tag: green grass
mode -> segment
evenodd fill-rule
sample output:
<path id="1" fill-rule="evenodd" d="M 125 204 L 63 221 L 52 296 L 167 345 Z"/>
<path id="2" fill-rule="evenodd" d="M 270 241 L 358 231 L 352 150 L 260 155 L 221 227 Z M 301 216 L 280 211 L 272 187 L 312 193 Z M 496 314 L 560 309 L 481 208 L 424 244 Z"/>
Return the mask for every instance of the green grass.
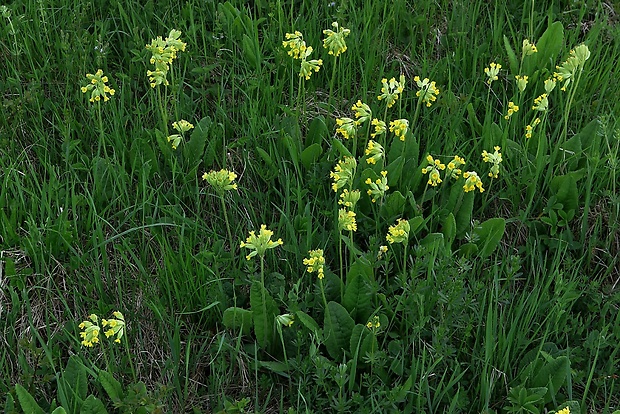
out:
<path id="1" fill-rule="evenodd" d="M 23 386 L 46 412 L 63 403 L 58 390 L 66 386 L 62 372 L 73 354 L 86 368 L 88 390 L 113 412 L 218 412 L 305 412 L 535 412 L 571 406 L 571 411 L 611 413 L 619 409 L 620 199 L 618 195 L 620 88 L 616 81 L 620 47 L 620 8 L 607 1 L 494 2 L 407 1 L 313 2 L 300 1 L 212 2 L 104 2 L 21 0 L 2 8 L 0 41 L 0 396 L 5 412 L 28 412 L 15 384 Z M 385 145 L 385 158 L 373 167 L 363 160 L 370 124 L 361 125 L 356 141 L 337 135 L 336 118 L 354 117 L 351 107 L 359 100 L 369 104 L 377 118 L 410 120 L 404 145 L 390 133 L 375 140 Z M 357 154 L 357 171 L 347 189 L 361 189 L 356 232 L 338 231 L 338 203 L 329 174 L 346 153 Z M 167 85 L 150 88 L 146 72 L 153 69 L 145 44 L 177 28 L 188 47 L 172 62 Z M 549 95 L 549 111 L 537 114 L 530 109 L 549 75 L 583 42 L 591 53 L 580 76 L 562 93 L 559 85 Z M 464 178 L 430 186 L 423 171 L 428 153 L 446 164 L 457 154 L 468 161 L 463 171 L 478 171 L 486 192 L 463 192 Z M 94 313 L 105 319 L 119 309 L 128 323 L 120 346 L 104 338 L 93 348 L 81 346 L 79 323 Z M 286 33 L 298 30 L 323 67 L 307 81 L 300 81 L 298 64 L 281 45 Z M 285 243 L 266 252 L 263 265 L 239 244 L 263 224 Z M 100 68 L 116 92 L 107 103 L 92 104 L 79 88 Z M 334 21 L 351 30 L 346 51 L 335 59 L 322 46 L 323 32 Z M 376 257 L 388 231 L 398 218 L 408 219 L 412 226 L 408 244 L 393 244 L 379 261 Z M 407 79 L 403 94 L 389 111 L 378 99 L 382 79 L 402 75 Z M 220 194 L 202 178 L 203 173 L 224 168 L 236 172 L 238 189 Z M 440 93 L 432 106 L 419 105 L 415 76 L 435 81 Z M 502 153 L 499 177 L 491 180 L 479 154 L 498 145 Z M 371 203 L 365 178 L 376 179 L 386 169 L 389 187 L 385 198 Z M 320 281 L 302 262 L 315 248 L 324 250 L 325 278 Z M 195 124 L 175 151 L 165 139 L 180 118 Z M 115 404 L 98 371 L 109 371 L 122 385 L 122 403 Z M 484 70 L 492 61 L 503 65 L 498 80 L 488 87 Z M 520 61 L 525 37 L 538 44 L 539 52 Z M 554 22 L 561 24 L 563 36 L 539 43 Z M 517 93 L 514 74 L 530 76 L 525 92 Z M 538 115 L 542 120 L 528 141 L 524 127 Z M 510 100 L 521 107 L 509 120 L 503 119 Z M 294 314 L 291 327 L 279 325 L 275 316 Z M 535 402 L 519 411 L 519 391 Z M 506 43 L 515 51 L 516 62 L 511 65 Z M 376 315 L 381 327 L 365 328 Z"/>

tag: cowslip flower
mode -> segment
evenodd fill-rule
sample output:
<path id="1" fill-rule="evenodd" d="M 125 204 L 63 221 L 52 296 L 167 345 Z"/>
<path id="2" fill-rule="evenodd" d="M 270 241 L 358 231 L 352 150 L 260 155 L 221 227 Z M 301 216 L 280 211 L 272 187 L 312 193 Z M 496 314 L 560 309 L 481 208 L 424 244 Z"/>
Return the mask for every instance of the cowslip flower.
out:
<path id="1" fill-rule="evenodd" d="M 419 89 L 416 93 L 416 96 L 423 102 L 425 102 L 427 107 L 431 107 L 432 103 L 436 101 L 436 97 L 440 92 L 436 85 L 434 81 L 431 82 L 427 77 L 422 80 L 421 81 L 419 76 L 413 77 Z"/>
<path id="2" fill-rule="evenodd" d="M 379 316 L 374 316 L 366 325 L 367 328 L 373 330 L 375 330 L 381 326 Z"/>
<path id="3" fill-rule="evenodd" d="M 530 43 L 529 39 L 524 39 L 522 45 L 522 55 L 525 56 L 529 56 L 537 52 L 538 51 L 535 45 L 536 44 Z"/>
<path id="4" fill-rule="evenodd" d="M 97 315 L 92 314 L 87 318 L 91 319 L 83 321 L 79 324 L 79 328 L 84 331 L 79 333 L 82 339 L 81 344 L 87 347 L 93 347 L 93 345 L 99 343 L 99 336 L 100 328 Z"/>
<path id="5" fill-rule="evenodd" d="M 309 60 L 307 59 L 314 49 L 310 45 L 302 54 L 302 56 L 299 76 L 305 78 L 305 80 L 309 80 L 313 72 L 318 72 L 320 69 L 320 67 L 323 63 L 322 59 L 317 59 Z"/>
<path id="6" fill-rule="evenodd" d="M 385 77 L 381 80 L 383 86 L 382 86 L 381 90 L 382 94 L 377 97 L 378 100 L 385 100 L 386 102 L 387 108 L 391 108 L 395 103 L 404 89 L 404 84 L 405 80 L 404 75 L 400 75 L 400 82 L 393 77 L 388 81 Z"/>
<path id="7" fill-rule="evenodd" d="M 334 171 L 330 172 L 330 176 L 333 180 L 332 188 L 335 193 L 341 188 L 352 185 L 357 165 L 355 158 L 351 157 L 345 157 L 338 162 L 334 169 Z"/>
<path id="8" fill-rule="evenodd" d="M 309 257 L 303 259 L 303 264 L 307 266 L 307 272 L 312 273 L 316 272 L 319 279 L 324 279 L 324 263 L 325 265 L 324 253 L 322 249 L 317 249 L 308 251 Z"/>
<path id="9" fill-rule="evenodd" d="M 549 104 L 548 100 L 548 96 L 546 93 L 541 95 L 534 100 L 534 104 L 532 107 L 533 110 L 535 110 L 543 112 L 547 110 Z"/>
<path id="10" fill-rule="evenodd" d="M 521 92 L 523 92 L 526 88 L 528 81 L 528 76 L 526 75 L 523 76 L 517 75 L 515 77 L 517 85 L 518 90 Z"/>
<path id="11" fill-rule="evenodd" d="M 369 106 L 360 100 L 359 100 L 353 105 L 352 109 L 358 121 L 358 124 L 362 124 L 372 118 L 372 112 Z"/>
<path id="12" fill-rule="evenodd" d="M 184 133 L 194 128 L 194 125 L 183 119 L 172 124 L 173 128 L 179 132 L 179 134 L 173 134 L 167 137 L 167 141 L 170 142 L 173 149 L 176 150 L 182 139 Z"/>
<path id="13" fill-rule="evenodd" d="M 519 106 L 515 105 L 511 100 L 508 104 L 508 107 L 507 114 L 503 117 L 507 120 L 515 113 L 519 111 Z"/>
<path id="14" fill-rule="evenodd" d="M 536 118 L 532 123 L 527 125 L 525 128 L 526 132 L 525 136 L 528 140 L 529 139 L 532 137 L 532 133 L 535 127 L 541 122 L 540 119 L 541 118 Z"/>
<path id="15" fill-rule="evenodd" d="M 307 48 L 305 41 L 304 42 L 303 37 L 302 32 L 296 31 L 293 33 L 286 33 L 285 36 L 286 40 L 282 42 L 282 46 L 289 49 L 287 54 L 295 59 L 301 59 L 301 57 L 305 52 Z"/>
<path id="16" fill-rule="evenodd" d="M 386 239 L 390 244 L 399 243 L 407 243 L 409 238 L 410 226 L 409 221 L 402 219 L 398 219 L 397 224 L 390 226 L 388 230 L 388 234 L 386 235 Z"/>
<path id="17" fill-rule="evenodd" d="M 365 155 L 367 156 L 366 161 L 369 164 L 375 164 L 384 157 L 384 148 L 380 144 L 373 140 L 369 140 L 367 147 L 365 151 Z"/>
<path id="18" fill-rule="evenodd" d="M 425 158 L 429 164 L 429 166 L 422 168 L 422 174 L 429 174 L 429 179 L 427 183 L 432 186 L 436 186 L 442 182 L 440 175 L 440 170 L 444 170 L 446 167 L 444 163 L 443 165 L 439 159 L 434 159 L 430 154 Z"/>
<path id="19" fill-rule="evenodd" d="M 360 190 L 355 190 L 349 191 L 348 189 L 344 189 L 342 193 L 341 193 L 339 197 L 338 204 L 343 205 L 351 210 L 355 210 L 354 209 L 361 196 Z"/>
<path id="20" fill-rule="evenodd" d="M 352 211 L 343 208 L 339 209 L 338 222 L 339 231 L 347 230 L 350 231 L 357 231 L 356 214 Z"/>
<path id="21" fill-rule="evenodd" d="M 556 80 L 553 78 L 549 78 L 544 81 L 544 88 L 547 94 L 548 94 L 554 90 L 556 85 Z"/>
<path id="22" fill-rule="evenodd" d="M 388 247 L 385 245 L 381 245 L 378 250 L 377 258 L 379 261 L 388 250 Z"/>
<path id="23" fill-rule="evenodd" d="M 276 321 L 282 326 L 284 326 L 289 327 L 293 325 L 294 321 L 294 315 L 290 314 L 286 313 L 288 314 L 284 314 L 276 316 Z"/>
<path id="24" fill-rule="evenodd" d="M 348 49 L 345 42 L 345 38 L 350 34 L 350 30 L 339 26 L 338 22 L 333 22 L 331 25 L 335 31 L 328 29 L 322 30 L 326 37 L 323 41 L 323 45 L 325 49 L 328 49 L 328 53 L 336 57 L 343 53 Z"/>
<path id="25" fill-rule="evenodd" d="M 241 242 L 240 247 L 252 250 L 245 258 L 248 260 L 257 255 L 262 258 L 268 249 L 272 249 L 283 244 L 282 238 L 272 242 L 273 231 L 267 229 L 263 223 L 260 228 L 259 234 L 257 237 L 254 231 L 250 231 L 249 236 L 245 242 Z"/>
<path id="26" fill-rule="evenodd" d="M 223 195 L 225 191 L 236 190 L 238 185 L 233 181 L 238 177 L 235 173 L 222 168 L 220 171 L 215 171 L 213 170 L 208 173 L 205 172 L 202 177 L 202 179 L 212 186 L 218 194 Z"/>
<path id="27" fill-rule="evenodd" d="M 102 327 L 107 327 L 108 328 L 104 333 L 106 337 L 116 336 L 114 342 L 119 343 L 124 334 L 125 328 L 125 320 L 123 314 L 116 310 L 113 314 L 114 318 L 108 319 L 102 319 Z"/>
<path id="28" fill-rule="evenodd" d="M 108 77 L 103 75 L 103 71 L 99 68 L 95 74 L 86 74 L 86 78 L 89 80 L 89 84 L 81 88 L 82 93 L 86 93 L 90 91 L 91 93 L 89 101 L 92 102 L 99 102 L 103 97 L 103 101 L 106 102 L 109 100 L 108 94 L 113 97 L 116 91 L 105 84 L 108 82 Z"/>
<path id="29" fill-rule="evenodd" d="M 386 123 L 383 121 L 377 119 L 377 118 L 373 118 L 370 125 L 374 126 L 374 131 L 375 132 L 371 133 L 371 137 L 374 138 L 377 136 L 385 134 L 386 130 Z"/>
<path id="30" fill-rule="evenodd" d="M 560 410 L 555 413 L 557 414 L 570 414 L 570 410 L 569 407 L 565 407 L 565 408 Z"/>
<path id="31" fill-rule="evenodd" d="M 502 155 L 499 151 L 502 149 L 498 146 L 494 146 L 494 152 L 490 153 L 485 150 L 482 153 L 483 162 L 492 164 L 491 169 L 488 175 L 493 178 L 498 178 L 499 169 L 499 165 L 502 161 Z"/>
<path id="32" fill-rule="evenodd" d="M 381 177 L 376 179 L 374 182 L 369 178 L 365 181 L 365 184 L 369 185 L 371 189 L 367 190 L 367 194 L 372 197 L 371 201 L 374 203 L 379 199 L 384 196 L 386 191 L 390 189 L 387 183 L 387 171 L 381 171 Z"/>
<path id="33" fill-rule="evenodd" d="M 577 70 L 583 70 L 583 66 L 590 56 L 589 48 L 586 45 L 582 44 L 570 51 L 568 59 L 559 66 L 556 66 L 557 72 L 554 73 L 554 77 L 559 81 L 564 81 L 561 91 L 566 91 L 567 86 L 570 84 Z"/>
<path id="34" fill-rule="evenodd" d="M 408 131 L 409 125 L 409 124 L 408 120 L 404 119 L 398 119 L 390 122 L 389 130 L 394 133 L 397 138 L 398 136 L 400 140 L 403 141 L 405 140 L 405 136 Z"/>
<path id="35" fill-rule="evenodd" d="M 455 155 L 453 160 L 448 163 L 447 166 L 446 176 L 449 176 L 454 179 L 458 179 L 460 175 L 462 172 L 460 168 L 462 166 L 465 164 L 465 160 L 457 155 Z"/>
<path id="36" fill-rule="evenodd" d="M 468 171 L 463 174 L 463 178 L 467 179 L 463 187 L 464 191 L 467 192 L 474 190 L 477 186 L 481 193 L 485 191 L 483 187 L 482 183 L 477 173 L 473 171 Z"/>
<path id="37" fill-rule="evenodd" d="M 485 68 L 484 71 L 488 78 L 486 82 L 490 86 L 493 81 L 498 80 L 498 75 L 502 67 L 501 64 L 498 64 L 494 62 L 493 62 L 491 63 L 490 63 L 489 67 Z"/>
<path id="38" fill-rule="evenodd" d="M 181 32 L 172 28 L 166 40 L 159 36 L 151 41 L 151 44 L 146 45 L 146 49 L 152 52 L 152 56 L 149 63 L 156 65 L 154 71 L 147 70 L 147 74 L 151 87 L 156 88 L 154 87 L 161 84 L 168 85 L 167 74 L 170 68 L 170 65 L 177 56 L 178 51 L 186 51 L 186 44 L 180 40 Z"/>
<path id="39" fill-rule="evenodd" d="M 351 118 L 345 117 L 341 118 L 337 118 L 336 121 L 337 126 L 336 133 L 340 133 L 345 139 L 350 139 L 355 137 L 359 123 L 355 120 Z"/>

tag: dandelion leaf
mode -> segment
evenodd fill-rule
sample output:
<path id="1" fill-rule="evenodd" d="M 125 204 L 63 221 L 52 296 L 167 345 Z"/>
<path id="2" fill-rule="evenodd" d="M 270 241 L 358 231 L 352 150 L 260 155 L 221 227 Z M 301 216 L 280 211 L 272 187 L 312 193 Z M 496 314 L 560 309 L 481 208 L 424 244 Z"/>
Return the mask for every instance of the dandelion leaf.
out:
<path id="1" fill-rule="evenodd" d="M 324 324 L 325 338 L 325 344 L 328 352 L 332 359 L 339 361 L 343 359 L 344 349 L 348 348 L 350 344 L 350 339 L 355 323 L 353 319 L 344 307 L 338 303 L 330 301 L 325 310 Z"/>

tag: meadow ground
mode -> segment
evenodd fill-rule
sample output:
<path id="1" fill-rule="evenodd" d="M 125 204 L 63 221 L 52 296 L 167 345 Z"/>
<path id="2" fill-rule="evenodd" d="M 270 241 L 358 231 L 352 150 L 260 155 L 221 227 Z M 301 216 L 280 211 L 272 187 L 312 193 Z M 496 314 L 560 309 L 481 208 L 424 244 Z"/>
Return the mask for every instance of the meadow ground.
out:
<path id="1" fill-rule="evenodd" d="M 256 0 L 252 2 L 21 0 L 0 7 L 0 394 L 5 413 L 355 412 L 616 413 L 620 410 L 620 252 L 618 175 L 620 167 L 620 5 L 611 1 L 375 1 Z"/>

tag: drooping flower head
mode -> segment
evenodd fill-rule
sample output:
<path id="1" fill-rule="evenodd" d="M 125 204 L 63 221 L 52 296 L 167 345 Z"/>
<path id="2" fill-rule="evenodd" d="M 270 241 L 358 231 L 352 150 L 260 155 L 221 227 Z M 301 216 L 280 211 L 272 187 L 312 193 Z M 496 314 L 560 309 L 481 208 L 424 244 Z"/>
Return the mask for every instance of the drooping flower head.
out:
<path id="1" fill-rule="evenodd" d="M 351 210 L 354 210 L 356 205 L 359 200 L 361 195 L 359 190 L 355 190 L 349 191 L 348 189 L 344 189 L 342 193 L 341 193 L 339 197 L 338 204 L 342 205 L 346 207 Z"/>
<path id="2" fill-rule="evenodd" d="M 376 138 L 375 137 L 386 133 L 386 123 L 383 121 L 379 120 L 375 118 L 371 120 L 371 125 L 374 126 L 374 132 L 370 134 L 372 138 Z"/>
<path id="3" fill-rule="evenodd" d="M 336 121 L 337 126 L 336 133 L 340 133 L 345 139 L 350 139 L 356 136 L 357 130 L 358 125 L 359 127 L 359 122 L 351 118 L 345 117 L 341 118 L 337 118 Z"/>
<path id="4" fill-rule="evenodd" d="M 548 94 L 552 92 L 555 88 L 556 84 L 556 82 L 555 78 L 549 78 L 544 81 L 544 88 L 546 93 Z"/>
<path id="5" fill-rule="evenodd" d="M 488 175 L 493 178 L 498 178 L 499 169 L 499 165 L 502 161 L 502 155 L 499 151 L 502 149 L 498 146 L 494 146 L 494 153 L 488 153 L 485 149 L 482 153 L 483 162 L 492 164 L 491 169 Z"/>
<path id="6" fill-rule="evenodd" d="M 172 125 L 175 130 L 179 132 L 178 134 L 173 134 L 167 137 L 167 141 L 170 142 L 173 149 L 176 150 L 182 139 L 184 133 L 194 128 L 194 125 L 185 120 L 181 120 L 173 123 Z"/>
<path id="7" fill-rule="evenodd" d="M 238 177 L 235 173 L 222 168 L 220 171 L 215 171 L 213 170 L 208 173 L 205 172 L 202 177 L 205 181 L 210 184 L 219 195 L 223 195 L 225 191 L 236 190 L 238 185 L 233 181 Z"/>
<path id="8" fill-rule="evenodd" d="M 473 171 L 468 171 L 463 174 L 463 178 L 467 179 L 463 187 L 464 191 L 467 192 L 474 190 L 477 186 L 481 193 L 485 191 L 483 187 L 482 183 L 477 173 Z"/>
<path id="9" fill-rule="evenodd" d="M 385 100 L 386 102 L 387 108 L 391 108 L 395 103 L 404 89 L 404 75 L 400 75 L 400 82 L 393 77 L 388 81 L 386 78 L 382 79 L 382 83 L 381 94 L 376 98 L 379 100 Z"/>
<path id="10" fill-rule="evenodd" d="M 338 22 L 333 22 L 332 25 L 335 31 L 328 29 L 323 30 L 323 34 L 327 35 L 323 41 L 323 45 L 325 49 L 327 49 L 329 54 L 336 57 L 343 53 L 347 50 L 347 46 L 345 42 L 345 38 L 350 34 L 350 30 L 339 26 Z"/>
<path id="11" fill-rule="evenodd" d="M 89 84 L 81 88 L 82 93 L 86 93 L 90 91 L 91 93 L 89 101 L 92 102 L 99 102 L 102 97 L 104 102 L 106 102 L 109 100 L 108 93 L 111 97 L 115 94 L 115 90 L 106 85 L 108 81 L 108 77 L 103 75 L 103 71 L 100 69 L 94 74 L 87 74 L 86 77 L 89 81 Z"/>
<path id="12" fill-rule="evenodd" d="M 286 33 L 285 36 L 286 40 L 282 42 L 283 47 L 289 49 L 287 54 L 295 59 L 300 59 L 305 52 L 307 47 L 305 41 L 303 40 L 303 36 L 301 32 L 297 31 L 293 33 Z"/>
<path id="13" fill-rule="evenodd" d="M 97 315 L 91 314 L 89 316 L 89 320 L 82 321 L 79 325 L 80 330 L 81 328 L 80 337 L 82 338 L 81 345 L 88 347 L 93 347 L 93 345 L 99 343 L 99 336 L 100 328 Z"/>
<path id="14" fill-rule="evenodd" d="M 523 76 L 517 75 L 515 77 L 517 83 L 517 87 L 520 92 L 522 92 L 526 89 L 528 82 L 528 76 L 526 75 Z"/>
<path id="15" fill-rule="evenodd" d="M 372 113 L 371 108 L 360 100 L 359 100 L 353 105 L 352 109 L 354 112 L 359 124 L 362 124 L 372 118 Z"/>
<path id="16" fill-rule="evenodd" d="M 241 242 L 240 247 L 252 250 L 245 258 L 248 260 L 257 255 L 262 258 L 268 249 L 272 249 L 283 244 L 282 238 L 272 242 L 273 231 L 267 229 L 263 223 L 260 228 L 259 235 L 255 236 L 255 231 L 250 231 L 249 236 L 245 242 Z"/>
<path id="17" fill-rule="evenodd" d="M 339 231 L 347 230 L 350 231 L 357 231 L 356 214 L 352 211 L 343 208 L 339 209 L 338 222 Z"/>
<path id="18" fill-rule="evenodd" d="M 541 95 L 534 100 L 534 104 L 532 107 L 533 110 L 544 112 L 548 109 L 549 102 L 548 101 L 548 96 L 546 93 Z"/>
<path id="19" fill-rule="evenodd" d="M 406 119 L 396 119 L 398 120 L 391 121 L 390 124 L 389 130 L 394 133 L 397 138 L 398 136 L 400 140 L 403 141 L 405 140 L 405 136 L 408 131 L 409 125 L 409 121 Z"/>
<path id="20" fill-rule="evenodd" d="M 307 59 L 314 49 L 310 45 L 302 54 L 299 76 L 305 78 L 305 80 L 309 80 L 313 72 L 318 72 L 320 69 L 320 67 L 323 63 L 322 59 L 317 59 L 309 60 Z"/>
<path id="21" fill-rule="evenodd" d="M 367 322 L 366 327 L 371 330 L 375 331 L 381 326 L 379 316 L 374 315 L 372 319 Z"/>
<path id="22" fill-rule="evenodd" d="M 410 228 L 409 221 L 402 219 L 398 219 L 398 223 L 389 227 L 388 232 L 386 239 L 390 244 L 399 243 L 407 243 L 409 238 Z"/>
<path id="23" fill-rule="evenodd" d="M 373 140 L 369 140 L 367 147 L 365 151 L 365 155 L 367 156 L 366 161 L 369 164 L 375 164 L 384 157 L 384 148 L 380 144 Z"/>
<path id="24" fill-rule="evenodd" d="M 113 314 L 114 318 L 108 319 L 102 319 L 102 327 L 108 328 L 104 333 L 107 338 L 112 336 L 116 336 L 114 342 L 119 343 L 124 334 L 125 328 L 125 320 L 123 314 L 116 310 Z"/>
<path id="25" fill-rule="evenodd" d="M 530 43 L 529 39 L 524 39 L 522 45 L 522 56 L 529 56 L 537 52 L 538 51 L 535 45 L 536 44 Z"/>
<path id="26" fill-rule="evenodd" d="M 440 92 L 436 85 L 434 81 L 430 81 L 427 77 L 420 81 L 419 75 L 413 78 L 419 89 L 416 93 L 416 96 L 429 107 L 436 101 L 436 97 Z"/>
<path id="27" fill-rule="evenodd" d="M 506 115 L 503 117 L 506 119 L 510 119 L 513 114 L 519 111 L 519 106 L 515 105 L 511 100 L 508 104 L 508 109 Z"/>
<path id="28" fill-rule="evenodd" d="M 364 182 L 371 187 L 367 190 L 367 194 L 371 197 L 371 201 L 374 203 L 379 199 L 383 198 L 387 190 L 389 190 L 388 182 L 387 177 L 387 171 L 381 171 L 381 177 L 376 179 L 374 182 L 369 178 Z"/>
<path id="29" fill-rule="evenodd" d="M 168 85 L 167 74 L 170 68 L 170 65 L 177 56 L 177 52 L 186 50 L 186 43 L 180 41 L 181 31 L 173 29 L 165 39 L 159 36 L 151 41 L 151 44 L 146 45 L 146 49 L 153 53 L 149 63 L 156 65 L 153 71 L 148 70 L 147 73 L 151 87 L 154 87 L 161 84 Z"/>
<path id="30" fill-rule="evenodd" d="M 493 81 L 498 80 L 498 75 L 502 67 L 501 64 L 498 64 L 494 62 L 490 63 L 489 67 L 485 68 L 484 71 L 488 78 L 486 83 L 490 86 Z"/>
<path id="31" fill-rule="evenodd" d="M 422 168 L 422 174 L 429 174 L 429 178 L 427 183 L 432 186 L 436 186 L 442 182 L 440 175 L 440 170 L 443 171 L 446 167 L 439 159 L 435 159 L 429 154 L 426 158 L 429 166 Z"/>
<path id="32" fill-rule="evenodd" d="M 303 258 L 303 264 L 307 266 L 308 273 L 312 273 L 316 272 L 319 279 L 324 279 L 324 263 L 325 265 L 324 253 L 322 249 L 318 249 L 314 250 L 310 250 L 308 253 L 310 258 Z"/>
<path id="33" fill-rule="evenodd" d="M 554 77 L 559 81 L 565 82 L 560 90 L 565 91 L 567 87 L 571 82 L 578 70 L 583 70 L 584 63 L 590 58 L 590 53 L 589 49 L 585 44 L 581 44 L 574 49 L 570 51 L 569 58 L 559 66 L 556 66 L 557 72 L 554 73 Z"/>
<path id="34" fill-rule="evenodd" d="M 460 168 L 462 166 L 465 164 L 465 160 L 457 155 L 455 155 L 453 160 L 448 163 L 447 165 L 447 169 L 446 176 L 449 176 L 454 179 L 458 179 L 462 172 Z"/>
<path id="35" fill-rule="evenodd" d="M 540 118 L 536 118 L 532 123 L 527 125 L 525 128 L 526 134 L 525 132 L 525 136 L 528 140 L 529 139 L 532 137 L 532 133 L 535 127 L 541 122 Z"/>
<path id="36" fill-rule="evenodd" d="M 357 165 L 355 158 L 351 157 L 345 157 L 336 164 L 334 171 L 330 172 L 330 176 L 333 180 L 332 188 L 336 193 L 340 188 L 349 187 L 352 185 Z"/>

